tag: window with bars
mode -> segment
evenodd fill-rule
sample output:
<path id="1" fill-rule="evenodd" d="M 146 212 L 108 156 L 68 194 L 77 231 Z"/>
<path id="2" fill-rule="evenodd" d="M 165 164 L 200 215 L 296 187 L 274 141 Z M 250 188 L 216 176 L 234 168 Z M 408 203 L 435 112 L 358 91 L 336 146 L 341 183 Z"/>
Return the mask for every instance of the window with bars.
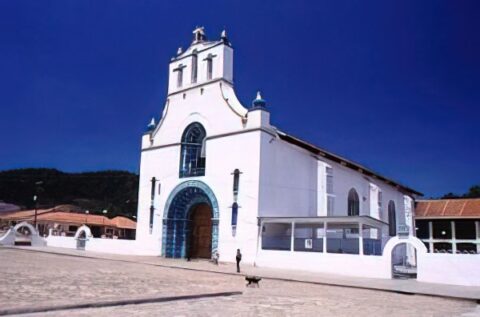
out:
<path id="1" fill-rule="evenodd" d="M 333 216 L 334 212 L 334 202 L 335 200 L 333 186 L 333 168 L 328 166 L 326 166 L 326 184 L 327 204 L 327 215 L 329 216 Z"/>
<path id="2" fill-rule="evenodd" d="M 205 130 L 201 124 L 196 122 L 189 125 L 185 130 L 182 137 L 181 146 L 180 173 L 179 173 L 180 177 L 205 176 L 205 162 L 206 158 L 205 143 L 206 134 Z"/>
<path id="3" fill-rule="evenodd" d="M 333 168 L 327 166 L 326 169 L 326 190 L 327 194 L 333 194 Z"/>
<path id="4" fill-rule="evenodd" d="M 335 200 L 334 196 L 328 195 L 327 198 L 327 215 L 329 216 L 333 216 L 334 214 L 334 204 Z"/>
<path id="5" fill-rule="evenodd" d="M 378 216 L 381 220 L 382 218 L 382 203 L 383 195 L 381 190 L 379 188 L 378 190 Z"/>

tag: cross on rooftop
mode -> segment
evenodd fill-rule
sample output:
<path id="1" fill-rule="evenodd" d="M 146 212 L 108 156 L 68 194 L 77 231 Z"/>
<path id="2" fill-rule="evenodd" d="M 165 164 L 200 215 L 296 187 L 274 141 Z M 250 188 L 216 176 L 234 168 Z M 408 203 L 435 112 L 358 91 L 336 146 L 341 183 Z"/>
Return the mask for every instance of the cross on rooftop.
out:
<path id="1" fill-rule="evenodd" d="M 193 43 L 197 43 L 202 42 L 207 39 L 206 38 L 204 28 L 205 27 L 199 27 L 197 26 L 192 33 L 194 34 L 194 39 Z"/>

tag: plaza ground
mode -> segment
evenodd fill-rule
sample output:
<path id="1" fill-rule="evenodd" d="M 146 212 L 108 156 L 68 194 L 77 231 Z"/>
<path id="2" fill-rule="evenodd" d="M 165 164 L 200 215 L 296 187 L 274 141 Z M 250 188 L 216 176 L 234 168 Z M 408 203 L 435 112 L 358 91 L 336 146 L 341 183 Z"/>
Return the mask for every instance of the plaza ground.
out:
<path id="1" fill-rule="evenodd" d="M 118 315 L 151 316 L 309 316 L 317 315 L 328 316 L 413 316 L 480 316 L 480 309 L 475 301 L 420 295 L 412 295 L 364 289 L 279 280 L 267 278 L 260 282 L 261 288 L 246 288 L 243 275 L 230 274 L 234 269 L 231 264 L 222 264 L 218 267 L 204 261 L 187 263 L 180 260 L 164 261 L 156 264 L 143 262 L 137 257 L 92 256 L 88 254 L 59 254 L 15 248 L 0 248 L 0 313 L 26 308 L 47 307 L 46 312 L 31 313 L 24 316 L 109 316 Z M 147 299 L 158 299 L 192 294 L 195 298 L 131 305 L 117 304 L 124 300 Z M 82 309 L 51 310 L 58 306 L 102 303 L 116 300 L 115 305 Z M 230 293 L 234 295 L 227 296 L 201 297 L 202 294 Z M 216 271 L 209 271 L 208 267 L 215 267 Z M 185 264 L 182 268 L 175 264 Z"/>

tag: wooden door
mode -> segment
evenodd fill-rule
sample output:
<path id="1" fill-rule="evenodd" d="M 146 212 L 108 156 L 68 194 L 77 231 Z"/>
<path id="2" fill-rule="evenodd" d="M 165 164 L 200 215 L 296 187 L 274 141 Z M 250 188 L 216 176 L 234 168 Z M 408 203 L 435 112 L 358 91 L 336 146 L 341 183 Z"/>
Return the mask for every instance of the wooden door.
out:
<path id="1" fill-rule="evenodd" d="M 206 204 L 201 204 L 196 207 L 192 212 L 191 217 L 191 258 L 211 258 L 212 225 L 212 221 L 211 219 L 212 215 L 210 206 Z"/>

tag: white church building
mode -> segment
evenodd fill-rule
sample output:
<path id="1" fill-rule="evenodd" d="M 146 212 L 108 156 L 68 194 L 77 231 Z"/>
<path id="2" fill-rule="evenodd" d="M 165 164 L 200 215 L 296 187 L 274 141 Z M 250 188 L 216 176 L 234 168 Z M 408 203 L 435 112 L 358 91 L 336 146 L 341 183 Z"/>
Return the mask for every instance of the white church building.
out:
<path id="1" fill-rule="evenodd" d="M 269 107 L 259 92 L 251 105 L 243 105 L 235 96 L 233 74 L 233 49 L 224 31 L 218 41 L 207 41 L 203 28 L 196 28 L 191 46 L 183 52 L 180 48 L 170 63 L 167 100 L 159 124 L 151 123 L 149 131 L 142 137 L 137 238 L 149 253 L 174 258 L 208 258 L 219 256 L 219 261 L 234 261 L 236 250 L 240 249 L 246 263 L 271 265 L 330 255 L 342 262 L 348 262 L 348 257 L 359 258 L 364 255 L 380 256 L 387 241 L 398 234 L 413 235 L 413 201 L 418 192 L 374 172 L 358 164 L 285 133 L 271 124 Z"/>
<path id="2" fill-rule="evenodd" d="M 235 95 L 233 75 L 233 49 L 224 31 L 216 42 L 207 40 L 203 28 L 196 28 L 192 44 L 185 51 L 179 50 L 169 65 L 168 97 L 158 124 L 153 119 L 142 139 L 136 240 L 95 239 L 87 226 L 80 227 L 74 237 L 48 236 L 41 242 L 53 246 L 100 252 L 161 256 L 168 258 L 216 258 L 221 262 L 234 262 L 237 249 L 243 254 L 242 262 L 258 266 L 376 278 L 413 277 L 425 282 L 480 286 L 480 254 L 448 254 L 428 253 L 425 244 L 416 237 L 414 202 L 420 193 L 354 162 L 290 135 L 271 124 L 269 106 L 259 93 L 250 105 L 243 105 Z M 24 225 L 35 231 L 31 224 L 19 224 L 0 239 L 0 244 L 12 244 L 17 229 Z"/>

